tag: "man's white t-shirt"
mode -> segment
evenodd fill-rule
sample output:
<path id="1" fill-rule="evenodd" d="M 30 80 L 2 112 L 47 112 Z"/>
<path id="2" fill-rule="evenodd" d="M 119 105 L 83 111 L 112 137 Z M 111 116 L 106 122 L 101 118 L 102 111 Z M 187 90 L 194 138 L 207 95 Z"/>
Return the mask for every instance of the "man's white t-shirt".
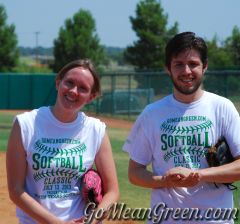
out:
<path id="1" fill-rule="evenodd" d="M 21 136 L 24 148 L 26 152 L 26 159 L 28 163 L 25 186 L 26 192 L 30 195 L 53 214 L 63 220 L 69 220 L 79 218 L 83 215 L 85 204 L 81 195 L 80 177 L 93 165 L 95 157 L 100 147 L 105 131 L 105 124 L 99 120 L 91 117 L 86 116 L 83 112 L 79 112 L 77 119 L 70 123 L 63 123 L 56 119 L 51 112 L 49 107 L 42 107 L 38 109 L 18 115 L 16 118 L 19 123 L 21 131 Z M 17 214 L 20 224 L 37 223 L 19 208 L 17 208 Z"/>
<path id="2" fill-rule="evenodd" d="M 221 136 L 225 137 L 231 149 L 231 153 L 235 157 L 240 155 L 240 122 L 239 115 L 233 104 L 227 99 L 211 93 L 204 91 L 203 96 L 198 100 L 189 104 L 182 103 L 176 100 L 172 94 L 154 103 L 147 106 L 138 118 L 133 127 L 122 149 L 129 153 L 131 159 L 142 165 L 147 165 L 152 164 L 152 171 L 157 175 L 162 176 L 171 168 L 180 166 L 195 169 L 200 169 L 208 167 L 205 155 L 206 148 L 215 144 Z M 186 188 L 184 187 L 152 189 L 151 200 L 151 205 L 152 209 L 159 203 L 163 203 L 169 208 L 198 208 L 202 212 L 209 208 L 233 208 L 233 199 L 232 192 L 224 184 L 218 184 L 218 188 L 212 183 L 200 183 L 193 187 Z M 185 223 L 191 223 L 187 219 Z M 212 223 L 218 223 L 215 219 Z M 222 223 L 232 223 L 230 221 Z M 181 219 L 176 222 L 180 223 Z M 191 222 L 196 224 L 196 221 Z"/>

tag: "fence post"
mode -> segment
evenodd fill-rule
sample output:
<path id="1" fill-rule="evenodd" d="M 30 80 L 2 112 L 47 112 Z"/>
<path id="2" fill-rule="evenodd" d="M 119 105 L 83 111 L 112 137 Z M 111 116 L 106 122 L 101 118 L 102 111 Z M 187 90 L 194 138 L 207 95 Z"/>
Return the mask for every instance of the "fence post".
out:
<path id="1" fill-rule="evenodd" d="M 151 103 L 150 102 L 150 89 L 151 83 L 150 76 L 152 76 L 152 74 L 148 74 L 147 77 L 147 89 L 148 87 L 147 92 L 147 104 Z"/>
<path id="2" fill-rule="evenodd" d="M 115 72 L 111 77 L 111 99 L 112 103 L 111 114 L 113 115 L 115 112 L 115 95 L 116 81 L 116 77 Z"/>
<path id="3" fill-rule="evenodd" d="M 33 107 L 33 96 L 34 98 L 33 91 L 34 88 L 33 83 L 34 83 L 33 80 L 33 74 L 29 74 L 30 78 L 30 85 L 29 89 L 30 101 L 31 109 L 35 109 Z"/>
<path id="4" fill-rule="evenodd" d="M 131 76 L 132 75 L 128 74 L 128 118 L 130 118 L 130 107 L 131 107 L 130 103 L 132 102 L 130 102 L 131 96 Z"/>
<path id="5" fill-rule="evenodd" d="M 10 75 L 11 74 L 7 75 L 7 82 L 8 86 L 7 97 L 7 109 L 11 109 L 10 107 L 10 103 L 11 95 L 10 97 L 11 91 L 10 93 L 11 85 Z"/>
<path id="6" fill-rule="evenodd" d="M 223 76 L 224 75 L 225 84 L 224 87 L 225 85 L 224 91 L 225 97 L 228 98 L 228 75 L 230 75 L 226 72 L 224 72 Z"/>

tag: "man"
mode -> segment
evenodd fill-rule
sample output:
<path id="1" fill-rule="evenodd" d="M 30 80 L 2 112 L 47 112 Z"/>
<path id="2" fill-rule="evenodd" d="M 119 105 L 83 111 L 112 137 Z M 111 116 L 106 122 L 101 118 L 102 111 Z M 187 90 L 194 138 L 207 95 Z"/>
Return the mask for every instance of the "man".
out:
<path id="1" fill-rule="evenodd" d="M 233 199 L 232 192 L 223 183 L 229 183 L 240 180 L 240 122 L 239 115 L 233 104 L 227 99 L 203 90 L 202 86 L 203 78 L 208 66 L 207 47 L 203 39 L 190 32 L 185 32 L 176 35 L 166 46 L 166 68 L 174 86 L 173 94 L 147 106 L 136 121 L 122 149 L 130 154 L 129 168 L 129 180 L 133 184 L 152 189 L 151 200 L 152 215 L 156 214 L 148 222 L 179 223 L 204 223 L 233 223 L 232 217 L 223 217 L 226 212 L 223 208 L 233 208 Z M 206 159 L 206 149 L 215 144 L 221 136 L 224 136 L 230 147 L 234 162 L 222 166 L 209 168 Z M 148 164 L 152 164 L 152 171 L 147 170 Z M 160 216 L 160 212 L 166 216 Z M 175 213 L 181 213 L 180 217 Z M 193 209 L 196 214 L 192 215 Z M 181 210 L 175 208 L 183 208 Z"/>

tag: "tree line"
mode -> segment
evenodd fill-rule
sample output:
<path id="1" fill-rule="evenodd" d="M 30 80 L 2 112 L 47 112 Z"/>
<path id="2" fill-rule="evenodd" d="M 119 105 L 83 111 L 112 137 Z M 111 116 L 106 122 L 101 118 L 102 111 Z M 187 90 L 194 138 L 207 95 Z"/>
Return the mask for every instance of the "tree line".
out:
<path id="1" fill-rule="evenodd" d="M 50 66 L 53 72 L 57 72 L 61 67 L 70 61 L 80 58 L 90 58 L 98 69 L 103 70 L 104 66 L 108 64 L 110 59 L 116 61 L 121 65 L 130 65 L 137 70 L 149 70 L 154 71 L 159 70 L 163 70 L 164 64 L 164 51 L 166 42 L 172 37 L 179 32 L 179 25 L 176 21 L 170 28 L 168 22 L 168 17 L 158 0 L 141 0 L 136 6 L 135 15 L 129 18 L 133 29 L 138 39 L 124 49 L 116 48 L 110 48 L 100 44 L 100 39 L 97 33 L 95 21 L 90 11 L 81 9 L 70 18 L 66 19 L 64 23 L 59 30 L 58 37 L 54 40 L 52 49 L 37 48 L 38 52 L 46 53 L 50 53 L 55 57 Z M 214 70 L 219 69 L 240 69 L 240 28 L 234 25 L 231 36 L 221 42 L 216 34 L 212 40 L 206 40 L 209 51 L 209 68 Z M 30 49 L 19 48 L 14 24 L 7 25 L 7 14 L 3 5 L 0 5 L 0 38 L 1 42 L 0 55 L 0 72 L 6 72 L 13 71 L 19 61 L 20 51 L 25 53 L 30 51 Z"/>

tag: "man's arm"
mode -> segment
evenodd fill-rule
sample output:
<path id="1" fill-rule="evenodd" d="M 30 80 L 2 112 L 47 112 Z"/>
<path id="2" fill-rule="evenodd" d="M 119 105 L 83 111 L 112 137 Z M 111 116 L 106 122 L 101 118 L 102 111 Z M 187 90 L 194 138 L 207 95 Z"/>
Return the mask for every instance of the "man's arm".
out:
<path id="1" fill-rule="evenodd" d="M 129 164 L 128 174 L 129 180 L 132 184 L 148 188 L 162 188 L 183 187 L 191 187 L 196 185 L 199 181 L 199 174 L 189 169 L 183 170 L 185 171 L 183 174 L 179 172 L 179 174 L 174 172 L 168 172 L 163 176 L 159 176 L 147 170 L 145 166 L 136 162 L 135 161 L 130 159 Z"/>
<path id="2" fill-rule="evenodd" d="M 223 183 L 231 183 L 240 180 L 240 156 L 239 156 L 235 158 L 235 161 L 228 164 L 216 167 L 211 167 L 203 169 L 200 169 L 198 172 L 200 177 L 200 181 L 208 182 Z"/>
<path id="3" fill-rule="evenodd" d="M 163 176 L 159 176 L 155 175 L 151 172 L 146 169 L 146 166 L 143 165 L 138 163 L 133 160 L 130 159 L 129 162 L 128 174 L 129 180 L 132 184 L 148 188 L 152 188 L 167 187 L 167 183 L 165 178 Z"/>

